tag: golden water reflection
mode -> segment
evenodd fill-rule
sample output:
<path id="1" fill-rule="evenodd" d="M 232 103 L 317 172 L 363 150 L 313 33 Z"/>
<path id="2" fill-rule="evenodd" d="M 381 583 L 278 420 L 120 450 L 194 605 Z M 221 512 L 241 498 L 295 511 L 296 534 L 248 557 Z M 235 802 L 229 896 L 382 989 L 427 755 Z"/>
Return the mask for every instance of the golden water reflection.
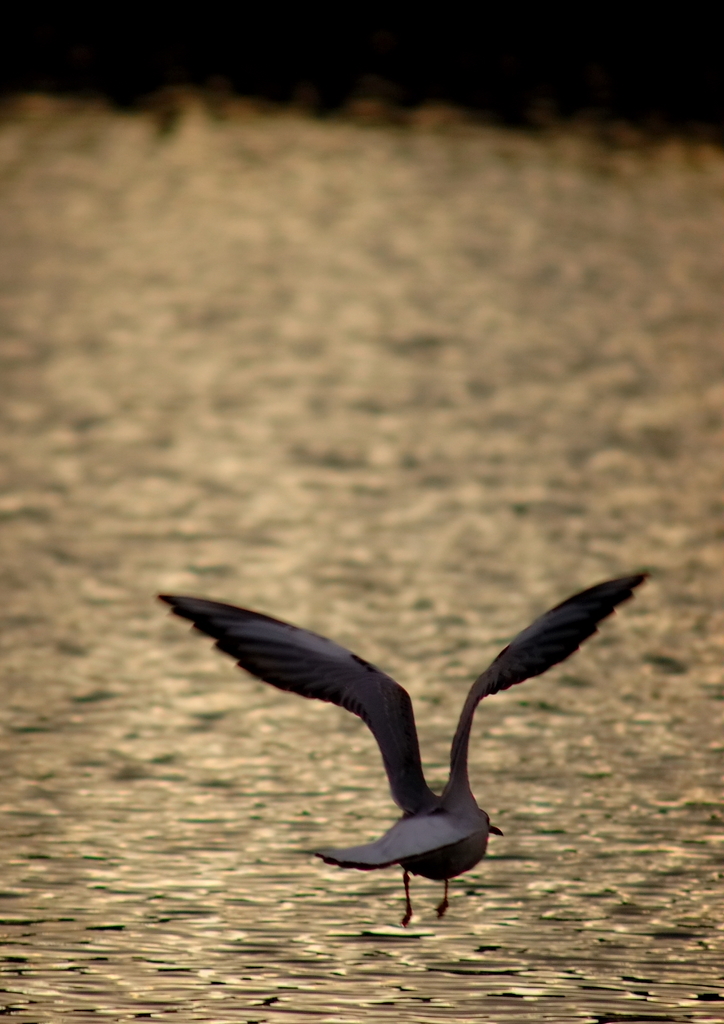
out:
<path id="1" fill-rule="evenodd" d="M 159 138 L 147 119 L 98 113 L 1 126 L 3 225 L 10 242 L 0 272 L 3 306 L 2 583 L 8 623 L 2 637 L 2 1012 L 19 1020 L 330 1021 L 719 1021 L 724 1019 L 724 861 L 721 504 L 724 383 L 721 155 L 707 150 L 602 153 L 575 139 L 537 139 L 490 130 L 436 136 L 282 119 L 215 125 L 192 110 L 174 135 Z M 478 868 L 454 882 L 448 918 L 434 918 L 441 887 L 415 879 L 413 926 L 403 931 L 399 872 L 349 873 L 323 865 L 309 851 L 375 838 L 395 818 L 376 748 L 362 725 L 344 712 L 275 692 L 241 674 L 152 602 L 156 591 L 190 592 L 253 606 L 326 633 L 388 670 L 413 692 L 426 767 L 436 786 L 444 782 L 448 745 L 469 681 L 531 616 L 584 585 L 648 567 L 653 578 L 572 662 L 480 706 L 470 758 L 475 793 L 504 833 Z"/>

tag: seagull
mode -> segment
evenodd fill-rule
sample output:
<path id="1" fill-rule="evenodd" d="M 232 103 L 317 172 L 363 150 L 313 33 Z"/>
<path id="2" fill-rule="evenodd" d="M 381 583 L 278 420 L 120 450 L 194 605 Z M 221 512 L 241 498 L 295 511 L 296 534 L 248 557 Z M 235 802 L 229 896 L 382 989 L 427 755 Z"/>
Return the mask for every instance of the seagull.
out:
<path id="1" fill-rule="evenodd" d="M 513 639 L 474 682 L 467 696 L 452 743 L 449 780 L 439 796 L 428 787 L 423 772 L 411 699 L 406 690 L 377 667 L 323 636 L 255 611 L 190 596 L 158 595 L 176 615 L 191 621 L 195 629 L 215 639 L 217 648 L 233 657 L 251 675 L 280 689 L 341 706 L 364 720 L 378 743 L 393 799 L 403 813 L 394 826 L 375 842 L 346 848 L 320 850 L 316 855 L 329 864 L 366 871 L 400 865 L 403 870 L 405 913 L 400 924 L 406 927 L 411 920 L 410 873 L 446 883 L 444 896 L 436 911 L 441 918 L 448 908 L 448 881 L 472 869 L 485 855 L 489 834 L 503 835 L 476 802 L 468 781 L 468 748 L 474 713 L 480 700 L 540 674 L 572 655 L 586 639 L 596 633 L 598 623 L 612 614 L 616 606 L 632 597 L 634 589 L 645 581 L 646 573 L 606 581 L 575 595 L 543 614 Z"/>

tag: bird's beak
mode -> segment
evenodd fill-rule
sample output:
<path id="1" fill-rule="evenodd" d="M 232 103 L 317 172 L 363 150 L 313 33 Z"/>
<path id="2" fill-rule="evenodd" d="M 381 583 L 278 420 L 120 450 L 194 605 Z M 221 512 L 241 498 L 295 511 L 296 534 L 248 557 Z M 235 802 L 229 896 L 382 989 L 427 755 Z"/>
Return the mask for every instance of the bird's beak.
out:
<path id="1" fill-rule="evenodd" d="M 489 833 L 495 834 L 503 837 L 504 834 L 501 829 L 491 824 L 489 826 Z"/>

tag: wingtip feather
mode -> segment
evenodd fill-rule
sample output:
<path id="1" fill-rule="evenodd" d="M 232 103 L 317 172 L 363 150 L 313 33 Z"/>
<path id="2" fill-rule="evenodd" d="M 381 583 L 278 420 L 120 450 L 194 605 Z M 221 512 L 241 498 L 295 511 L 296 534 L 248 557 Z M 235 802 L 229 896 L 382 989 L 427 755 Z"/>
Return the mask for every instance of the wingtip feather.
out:
<path id="1" fill-rule="evenodd" d="M 314 855 L 323 860 L 326 864 L 343 868 L 365 871 L 371 871 L 393 866 L 398 861 L 387 861 L 383 863 L 376 864 L 362 863 L 356 861 L 340 859 L 333 857 L 325 852 L 314 851 Z"/>

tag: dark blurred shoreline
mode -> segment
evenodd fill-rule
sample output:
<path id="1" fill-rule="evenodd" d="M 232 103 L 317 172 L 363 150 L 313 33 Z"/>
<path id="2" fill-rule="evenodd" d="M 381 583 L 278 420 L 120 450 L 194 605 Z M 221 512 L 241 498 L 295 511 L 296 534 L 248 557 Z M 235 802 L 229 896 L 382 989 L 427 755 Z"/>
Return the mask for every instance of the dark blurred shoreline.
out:
<path id="1" fill-rule="evenodd" d="M 583 17 L 560 11 L 532 12 L 522 7 L 502 15 L 483 5 L 473 15 L 451 9 L 437 22 L 431 15 L 399 16 L 391 9 L 378 13 L 372 7 L 343 19 L 314 13 L 278 9 L 269 14 L 243 6 L 232 12 L 149 14 L 100 15 L 70 10 L 14 14 L 7 20 L 0 47 L 0 92 L 5 95 L 36 92 L 105 101 L 127 109 L 176 87 L 196 87 L 222 102 L 224 97 L 245 96 L 277 105 L 294 106 L 322 115 L 340 110 L 367 111 L 370 120 L 404 121 L 411 112 L 431 103 L 466 111 L 467 117 L 505 125 L 541 127 L 577 120 L 591 125 L 624 122 L 649 136 L 679 132 L 721 142 L 724 119 L 724 75 L 714 20 L 690 12 L 685 24 L 658 14 L 655 24 L 636 24 L 611 10 Z"/>

